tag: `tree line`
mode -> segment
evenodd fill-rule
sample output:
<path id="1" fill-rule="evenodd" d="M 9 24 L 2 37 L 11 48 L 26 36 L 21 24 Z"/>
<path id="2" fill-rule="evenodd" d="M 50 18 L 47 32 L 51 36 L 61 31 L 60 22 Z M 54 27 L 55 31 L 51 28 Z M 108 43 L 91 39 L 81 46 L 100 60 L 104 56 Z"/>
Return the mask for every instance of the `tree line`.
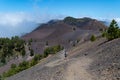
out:
<path id="1" fill-rule="evenodd" d="M 21 39 L 17 36 L 10 38 L 0 38 L 0 63 L 6 64 L 4 63 L 8 62 L 6 61 L 10 59 L 9 58 L 15 55 L 18 56 L 16 55 L 20 55 L 24 56 L 25 54 L 25 48 L 24 47 L 25 41 Z"/>
<path id="2" fill-rule="evenodd" d="M 24 61 L 20 63 L 18 64 L 20 65 L 12 64 L 10 69 L 6 72 L 4 72 L 1 76 L 2 80 L 3 79 L 7 77 L 13 76 L 13 75 L 18 73 L 31 67 L 37 64 L 37 62 L 38 64 L 40 60 L 44 58 L 48 57 L 49 54 L 55 54 L 60 51 L 64 49 L 63 48 L 61 45 L 58 45 L 54 46 L 48 47 L 44 50 L 44 54 L 36 54 L 33 58 L 32 60 L 28 61 Z"/>

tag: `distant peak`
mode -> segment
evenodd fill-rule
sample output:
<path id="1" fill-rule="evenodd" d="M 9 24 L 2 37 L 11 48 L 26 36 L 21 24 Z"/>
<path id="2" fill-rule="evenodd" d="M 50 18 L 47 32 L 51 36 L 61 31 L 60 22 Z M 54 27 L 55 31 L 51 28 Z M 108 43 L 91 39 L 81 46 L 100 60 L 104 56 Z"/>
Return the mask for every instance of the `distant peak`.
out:
<path id="1" fill-rule="evenodd" d="M 84 20 L 86 21 L 91 20 L 96 20 L 88 17 L 79 18 L 75 18 L 70 16 L 67 17 L 65 17 L 64 20 L 66 22 L 71 21 L 75 21 L 79 20 L 77 21 Z"/>
<path id="2" fill-rule="evenodd" d="M 52 20 L 48 21 L 48 24 L 53 24 L 61 20 L 53 19 L 55 20 Z"/>
<path id="3" fill-rule="evenodd" d="M 66 18 L 65 16 L 64 21 L 72 20 L 76 20 L 76 18 L 69 16 L 67 17 Z"/>
<path id="4" fill-rule="evenodd" d="M 93 20 L 92 18 L 88 17 L 84 17 L 82 18 L 81 19 Z"/>

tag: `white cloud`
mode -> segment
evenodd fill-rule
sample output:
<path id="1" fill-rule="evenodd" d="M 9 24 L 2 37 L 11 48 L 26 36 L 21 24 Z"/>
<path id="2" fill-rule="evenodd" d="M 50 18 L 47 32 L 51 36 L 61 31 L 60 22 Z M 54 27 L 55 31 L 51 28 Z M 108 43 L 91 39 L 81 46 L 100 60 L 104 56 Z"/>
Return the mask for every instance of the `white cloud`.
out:
<path id="1" fill-rule="evenodd" d="M 15 26 L 13 27 L 17 26 L 16 27 L 20 24 L 21 24 L 26 21 L 28 22 L 32 22 L 41 23 L 49 21 L 50 19 L 54 19 L 59 18 L 59 19 L 64 17 L 61 15 L 62 16 L 58 15 L 60 16 L 47 14 L 33 13 L 34 14 L 20 12 L 18 13 L 0 13 L 0 25 L 4 25 Z"/>
<path id="2" fill-rule="evenodd" d="M 0 13 L 0 37 L 8 37 L 17 35 L 21 35 L 21 34 L 30 32 L 31 31 L 35 28 L 37 27 L 37 23 L 34 16 L 27 13 L 20 12 L 18 13 Z"/>
<path id="3" fill-rule="evenodd" d="M 18 13 L 20 14 L 16 13 L 18 14 L 14 13 L 16 14 L 6 13 L 4 14 L 0 14 L 0 25 L 4 25 L 15 26 L 19 24 L 24 20 L 23 15 L 22 13 Z"/>
<path id="4" fill-rule="evenodd" d="M 31 31 L 37 27 L 38 25 L 38 23 L 43 23 L 48 21 L 52 19 L 56 19 L 60 18 L 59 19 L 63 17 L 62 15 L 60 16 L 61 15 L 57 16 L 58 15 L 54 16 L 56 15 L 45 14 L 35 13 L 30 13 L 18 12 L 16 13 L 0 13 L 0 38 L 1 36 L 4 37 L 8 37 L 16 35 L 20 35 L 24 33 L 27 33 Z"/>
<path id="5" fill-rule="evenodd" d="M 29 21 L 30 22 L 34 21 L 33 16 L 29 14 L 21 12 L 17 13 L 0 13 L 0 25 L 7 26 L 17 27 L 17 26 L 21 24 L 25 21 Z"/>
<path id="6" fill-rule="evenodd" d="M 119 24 L 120 22 L 120 18 L 115 18 L 115 19 Z"/>

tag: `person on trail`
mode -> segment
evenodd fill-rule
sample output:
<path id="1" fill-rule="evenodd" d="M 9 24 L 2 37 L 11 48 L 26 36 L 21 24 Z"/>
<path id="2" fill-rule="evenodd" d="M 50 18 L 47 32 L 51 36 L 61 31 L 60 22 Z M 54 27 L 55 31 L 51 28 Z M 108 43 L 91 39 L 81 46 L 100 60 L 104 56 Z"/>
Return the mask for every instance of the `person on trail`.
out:
<path id="1" fill-rule="evenodd" d="M 64 57 L 66 58 L 67 57 L 67 53 L 65 49 L 64 51 Z"/>

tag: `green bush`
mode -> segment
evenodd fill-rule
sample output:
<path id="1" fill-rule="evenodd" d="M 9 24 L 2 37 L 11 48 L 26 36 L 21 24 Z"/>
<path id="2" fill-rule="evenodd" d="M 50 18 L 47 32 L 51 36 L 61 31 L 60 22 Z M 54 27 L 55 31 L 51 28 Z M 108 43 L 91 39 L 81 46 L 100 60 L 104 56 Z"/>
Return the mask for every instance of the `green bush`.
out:
<path id="1" fill-rule="evenodd" d="M 106 37 L 107 33 L 105 32 L 103 32 L 102 35 L 102 37 Z"/>
<path id="2" fill-rule="evenodd" d="M 28 46 L 29 44 L 30 46 L 33 41 L 32 37 L 28 42 Z"/>
<path id="3" fill-rule="evenodd" d="M 6 61 L 5 57 L 2 57 L 1 59 L 1 63 L 5 64 L 6 62 Z"/>
<path id="4" fill-rule="evenodd" d="M 90 39 L 92 42 L 96 40 L 96 38 L 93 34 Z"/>
<path id="5" fill-rule="evenodd" d="M 3 73 L 3 77 L 9 77 L 19 72 L 29 68 L 29 62 L 25 61 L 24 61 L 17 66 L 14 64 L 11 65 L 11 69 L 10 69 L 6 72 Z"/>
<path id="6" fill-rule="evenodd" d="M 38 62 L 33 59 L 32 59 L 29 65 L 31 66 L 29 67 L 31 67 L 37 64 Z"/>
<path id="7" fill-rule="evenodd" d="M 58 52 L 64 48 L 59 45 L 58 45 L 56 46 L 49 47 L 44 50 L 44 57 L 46 57 L 50 54 L 54 54 Z"/>
<path id="8" fill-rule="evenodd" d="M 24 56 L 25 56 L 26 52 L 25 49 L 22 49 L 21 51 L 21 55 Z"/>
<path id="9" fill-rule="evenodd" d="M 38 54 L 36 54 L 33 59 L 33 60 L 38 61 L 42 59 L 44 57 L 42 55 Z"/>
<path id="10" fill-rule="evenodd" d="M 32 66 L 36 65 L 39 61 L 39 60 L 43 59 L 43 55 L 37 54 L 36 54 L 32 60 L 31 59 L 30 66 Z"/>
<path id="11" fill-rule="evenodd" d="M 20 63 L 18 67 L 20 68 L 20 71 L 24 70 L 29 68 L 29 62 L 25 61 L 21 62 L 23 63 Z"/>
<path id="12" fill-rule="evenodd" d="M 11 64 L 11 69 L 15 69 L 17 67 L 16 64 Z"/>
<path id="13" fill-rule="evenodd" d="M 34 52 L 31 48 L 30 51 L 30 56 L 34 56 Z"/>

